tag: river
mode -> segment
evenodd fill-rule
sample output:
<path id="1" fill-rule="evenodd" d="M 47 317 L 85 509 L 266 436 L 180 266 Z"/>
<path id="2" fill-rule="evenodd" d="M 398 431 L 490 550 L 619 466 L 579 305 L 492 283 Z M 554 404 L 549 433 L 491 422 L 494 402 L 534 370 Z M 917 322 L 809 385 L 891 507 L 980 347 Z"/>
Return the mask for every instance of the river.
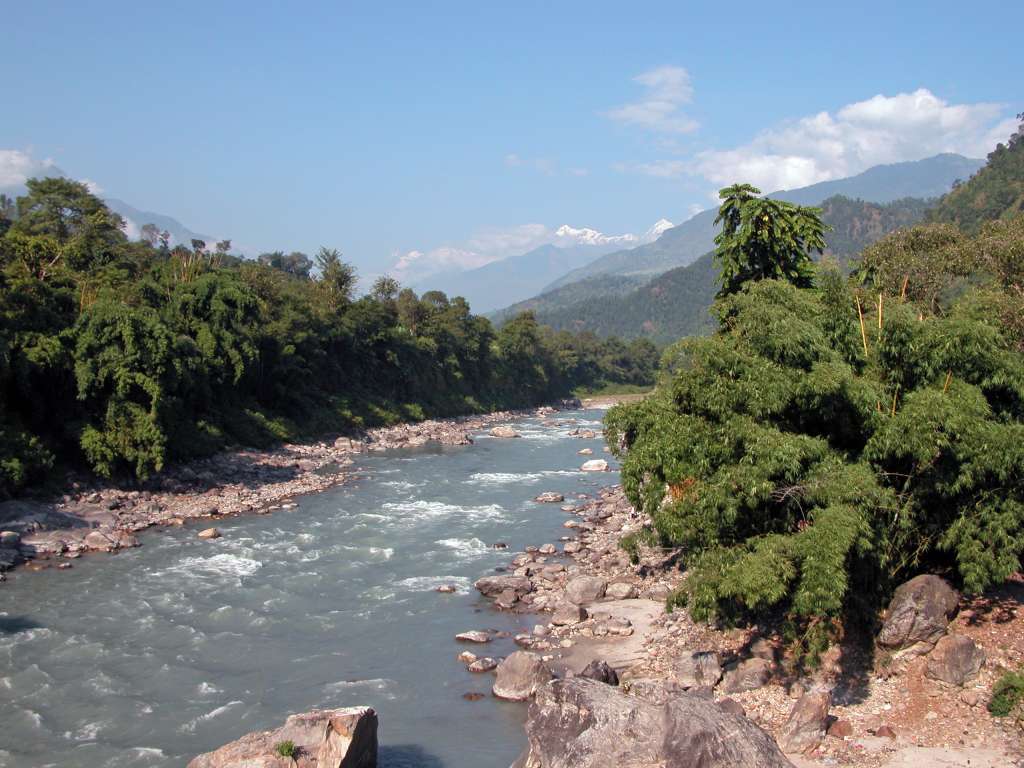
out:
<path id="1" fill-rule="evenodd" d="M 360 458 L 355 482 L 297 500 L 296 509 L 218 521 L 222 539 L 197 540 L 195 527 L 162 530 L 145 535 L 142 548 L 76 560 L 72 570 L 18 571 L 0 589 L 0 765 L 97 768 L 101 766 L 176 767 L 249 731 L 277 727 L 288 714 L 318 707 L 372 705 L 380 715 L 380 768 L 506 768 L 525 745 L 523 705 L 498 701 L 489 695 L 493 674 L 472 675 L 457 660 L 456 633 L 471 629 L 529 631 L 537 617 L 495 612 L 471 585 L 526 545 L 557 541 L 566 532 L 558 505 L 531 502 L 539 492 L 588 493 L 618 480 L 616 473 L 582 474 L 578 450 L 590 446 L 601 457 L 601 441 L 568 436 L 576 425 L 600 430 L 601 411 L 560 412 L 553 418 L 577 422 L 552 428 L 534 417 L 514 423 L 523 439 L 495 439 L 478 434 L 474 445 L 454 448 L 428 447 Z M 486 646 L 486 655 L 506 655 L 515 646 L 504 638 Z M 458 584 L 456 594 L 438 594 L 436 585 Z M 462 698 L 471 691 L 489 694 L 477 702 Z M 509 551 L 495 551 L 492 543 L 507 542 Z"/>

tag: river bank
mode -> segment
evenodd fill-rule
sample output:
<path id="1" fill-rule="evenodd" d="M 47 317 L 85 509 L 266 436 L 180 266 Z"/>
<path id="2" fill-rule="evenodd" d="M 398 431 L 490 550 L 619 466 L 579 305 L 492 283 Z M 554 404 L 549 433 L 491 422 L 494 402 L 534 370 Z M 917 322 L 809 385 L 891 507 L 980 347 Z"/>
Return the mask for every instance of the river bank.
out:
<path id="1" fill-rule="evenodd" d="M 677 564 L 680 553 L 641 547 L 639 563 L 633 564 L 619 545 L 622 537 L 649 524 L 629 505 L 619 485 L 603 489 L 593 499 L 566 499 L 566 536 L 559 546 L 540 542 L 511 557 L 506 576 L 481 578 L 476 587 L 502 608 L 538 613 L 533 630 L 515 638 L 518 645 L 539 655 L 558 677 L 578 675 L 591 663 L 603 661 L 616 670 L 623 687 L 640 691 L 700 689 L 730 710 L 742 713 L 784 744 L 795 712 L 804 707 L 810 691 L 829 690 L 824 730 L 803 754 L 789 755 L 796 766 L 849 765 L 865 768 L 924 768 L 928 766 L 988 767 L 1024 765 L 1024 738 L 1010 718 L 992 718 L 986 708 L 993 682 L 1007 670 L 1019 669 L 1024 662 L 1024 582 L 1014 581 L 994 593 L 961 602 L 959 613 L 947 629 L 948 634 L 967 637 L 985 654 L 981 672 L 964 684 L 952 685 L 933 678 L 924 656 L 907 655 L 891 660 L 866 656 L 863 646 L 852 641 L 833 646 L 816 669 L 799 670 L 779 632 L 767 627 L 750 626 L 725 630 L 692 621 L 684 610 L 666 613 L 663 599 L 686 578 Z"/>
<path id="2" fill-rule="evenodd" d="M 449 446 L 472 444 L 472 433 L 528 415 L 548 416 L 558 412 L 552 405 L 533 409 L 425 421 L 371 429 L 357 435 L 301 444 L 286 444 L 270 449 L 239 449 L 174 466 L 142 483 L 123 484 L 84 479 L 73 480 L 59 498 L 0 501 L 0 582 L 7 570 L 22 564 L 30 568 L 71 567 L 70 561 L 90 552 L 113 552 L 141 545 L 138 533 L 154 527 L 175 526 L 245 514 L 265 514 L 295 507 L 295 497 L 320 492 L 351 480 L 354 457 L 363 454 L 418 447 L 432 443 Z M 560 407 L 580 407 L 576 400 L 561 402 Z"/>

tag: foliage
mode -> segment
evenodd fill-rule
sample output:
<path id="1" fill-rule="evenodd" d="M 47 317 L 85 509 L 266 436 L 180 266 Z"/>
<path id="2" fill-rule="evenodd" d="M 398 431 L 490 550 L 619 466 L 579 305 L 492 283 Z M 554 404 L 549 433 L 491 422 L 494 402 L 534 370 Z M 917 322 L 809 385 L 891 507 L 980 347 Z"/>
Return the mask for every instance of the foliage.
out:
<path id="1" fill-rule="evenodd" d="M 1014 716 L 1018 720 L 1024 723 L 1024 672 L 1007 672 L 994 683 L 991 698 L 988 705 L 988 710 L 993 716 L 1000 717 Z"/>
<path id="2" fill-rule="evenodd" d="M 890 584 L 924 570 L 956 573 L 969 593 L 1001 581 L 1018 568 L 1024 547 L 1024 359 L 1012 349 L 998 318 L 976 314 L 968 301 L 941 315 L 922 313 L 917 305 L 895 299 L 883 307 L 881 327 L 869 316 L 862 336 L 855 292 L 838 273 L 825 271 L 816 290 L 801 289 L 778 279 L 753 282 L 716 305 L 725 327 L 714 337 L 686 340 L 673 351 L 673 380 L 641 404 L 613 408 L 606 419 L 610 445 L 623 457 L 622 481 L 630 501 L 650 514 L 663 545 L 682 548 L 689 573 L 684 600 L 695 617 L 733 619 L 745 614 L 782 610 L 799 626 L 834 620 L 857 608 L 873 612 Z"/>
<path id="3" fill-rule="evenodd" d="M 722 201 L 715 223 L 722 228 L 715 238 L 715 261 L 720 270 L 719 298 L 735 293 L 750 280 L 784 279 L 799 287 L 809 287 L 813 274 L 811 254 L 824 252 L 825 244 L 825 227 L 820 218 L 821 209 L 800 206 L 780 200 L 757 196 L 761 191 L 749 184 L 737 184 L 721 190 L 719 194 Z"/>
<path id="4" fill-rule="evenodd" d="M 292 740 L 285 740 L 276 744 L 274 748 L 275 753 L 279 756 L 288 758 L 292 758 L 296 756 L 298 751 L 295 744 Z"/>
<path id="5" fill-rule="evenodd" d="M 988 163 L 966 182 L 958 185 L 929 212 L 928 218 L 931 222 L 952 224 L 969 234 L 977 234 L 985 223 L 990 221 L 1011 219 L 1024 214 L 1024 122 L 1006 144 L 1000 143 L 988 156 Z M 1024 120 L 1024 113 L 1017 118 Z"/>
<path id="6" fill-rule="evenodd" d="M 209 453 L 231 444 L 262 445 L 321 432 L 517 406 L 532 406 L 570 393 L 576 386 L 652 385 L 659 352 L 648 342 L 625 344 L 584 334 L 554 333 L 526 314 L 496 333 L 488 320 L 473 315 L 465 300 L 435 291 L 419 296 L 388 278 L 377 280 L 369 296 L 355 296 L 356 274 L 335 249 L 321 249 L 314 261 L 301 252 L 265 254 L 253 262 L 230 255 L 230 241 L 220 241 L 211 252 L 203 241 L 171 247 L 168 234 L 148 225 L 142 242 L 128 242 L 118 218 L 83 185 L 64 179 L 29 180 L 26 197 L 0 201 L 0 430 L 0 498 L 41 479 L 56 463 L 79 464 L 103 475 L 123 474 L 143 478 L 173 461 Z"/>

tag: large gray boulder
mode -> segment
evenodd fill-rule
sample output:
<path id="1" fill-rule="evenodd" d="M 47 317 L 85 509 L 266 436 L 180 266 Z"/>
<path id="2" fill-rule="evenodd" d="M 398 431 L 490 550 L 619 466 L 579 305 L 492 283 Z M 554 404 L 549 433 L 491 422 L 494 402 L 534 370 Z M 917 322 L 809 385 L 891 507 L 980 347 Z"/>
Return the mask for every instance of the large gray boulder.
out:
<path id="1" fill-rule="evenodd" d="M 377 715 L 370 707 L 351 707 L 337 710 L 316 710 L 306 713 L 289 716 L 283 726 L 274 730 L 251 733 L 214 751 L 197 756 L 188 763 L 188 768 L 305 768 L 377 768 Z M 292 758 L 278 754 L 278 745 L 291 741 L 296 751 Z"/>
<path id="2" fill-rule="evenodd" d="M 714 687 L 722 678 L 723 673 L 717 652 L 712 651 L 692 651 L 684 654 L 676 664 L 674 675 L 677 681 L 686 688 Z"/>
<path id="3" fill-rule="evenodd" d="M 940 639 L 928 656 L 925 673 L 927 677 L 954 685 L 961 686 L 978 675 L 986 657 L 984 651 L 969 637 L 962 635 L 947 635 Z"/>
<path id="4" fill-rule="evenodd" d="M 496 678 L 492 691 L 496 697 L 514 701 L 524 701 L 532 697 L 539 687 L 551 680 L 552 672 L 540 658 L 534 654 L 523 651 L 516 651 L 503 660 L 497 667 Z"/>
<path id="5" fill-rule="evenodd" d="M 725 670 L 719 690 L 723 693 L 728 694 L 759 689 L 768 683 L 772 676 L 773 666 L 770 661 L 760 658 L 749 658 Z"/>
<path id="6" fill-rule="evenodd" d="M 712 700 L 685 693 L 660 706 L 623 693 L 619 689 L 588 679 L 576 677 L 549 683 L 540 688 L 530 706 L 526 728 L 529 746 L 514 764 L 514 768 L 751 768 L 792 768 L 771 737 L 748 719 L 723 712 Z"/>
<path id="7" fill-rule="evenodd" d="M 567 583 L 565 589 L 565 598 L 570 602 L 578 605 L 595 601 L 605 596 L 607 585 L 607 580 L 594 576 L 577 576 Z"/>
<path id="8" fill-rule="evenodd" d="M 956 614 L 960 596 L 946 581 L 936 575 L 924 574 L 911 579 L 898 587 L 887 610 L 884 623 L 877 639 L 878 645 L 888 650 L 901 650 L 920 643 L 927 647 L 933 645 L 943 636 L 950 621 Z"/>

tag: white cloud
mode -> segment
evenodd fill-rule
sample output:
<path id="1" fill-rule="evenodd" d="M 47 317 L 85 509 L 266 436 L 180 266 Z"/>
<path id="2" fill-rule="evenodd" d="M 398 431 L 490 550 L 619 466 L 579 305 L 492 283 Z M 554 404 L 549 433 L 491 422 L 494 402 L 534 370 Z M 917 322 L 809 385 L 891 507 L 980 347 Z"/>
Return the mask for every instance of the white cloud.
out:
<path id="1" fill-rule="evenodd" d="M 91 180 L 91 179 L 84 178 L 79 180 L 81 183 L 85 184 L 91 194 L 95 195 L 100 195 L 105 191 L 98 183 Z"/>
<path id="2" fill-rule="evenodd" d="M 645 93 L 640 100 L 626 104 L 606 112 L 605 116 L 618 122 L 664 133 L 689 133 L 698 129 L 698 123 L 683 112 L 681 108 L 692 100 L 693 92 L 690 76 L 686 69 L 674 66 L 662 66 L 639 75 L 632 79 L 644 87 Z"/>
<path id="3" fill-rule="evenodd" d="M 823 112 L 791 121 L 760 133 L 751 142 L 731 149 L 702 151 L 689 161 L 674 160 L 637 166 L 633 170 L 655 176 L 700 175 L 719 186 L 737 182 L 749 182 L 765 191 L 789 189 L 856 174 L 874 165 L 921 159 L 947 151 L 982 158 L 1013 131 L 1017 121 L 1007 117 L 1004 105 L 990 103 L 952 104 L 923 88 L 910 93 L 880 95 L 839 108 L 835 113 Z"/>
<path id="4" fill-rule="evenodd" d="M 41 175 L 45 175 L 47 171 L 55 168 L 54 160 L 48 158 L 40 160 L 35 159 L 30 152 L 13 149 L 0 149 L 0 189 L 23 186 L 27 179 Z"/>
<path id="5" fill-rule="evenodd" d="M 538 222 L 502 228 L 488 228 L 476 232 L 463 243 L 443 246 L 428 250 L 410 250 L 403 254 L 395 253 L 393 265 L 386 271 L 404 284 L 410 285 L 442 272 L 470 270 L 507 257 L 524 253 L 545 244 L 552 244 L 562 247 L 586 246 L 603 247 L 631 247 L 657 238 L 672 223 L 662 219 L 641 236 L 632 234 L 610 235 L 589 227 L 576 228 L 566 224 L 554 229 Z"/>

